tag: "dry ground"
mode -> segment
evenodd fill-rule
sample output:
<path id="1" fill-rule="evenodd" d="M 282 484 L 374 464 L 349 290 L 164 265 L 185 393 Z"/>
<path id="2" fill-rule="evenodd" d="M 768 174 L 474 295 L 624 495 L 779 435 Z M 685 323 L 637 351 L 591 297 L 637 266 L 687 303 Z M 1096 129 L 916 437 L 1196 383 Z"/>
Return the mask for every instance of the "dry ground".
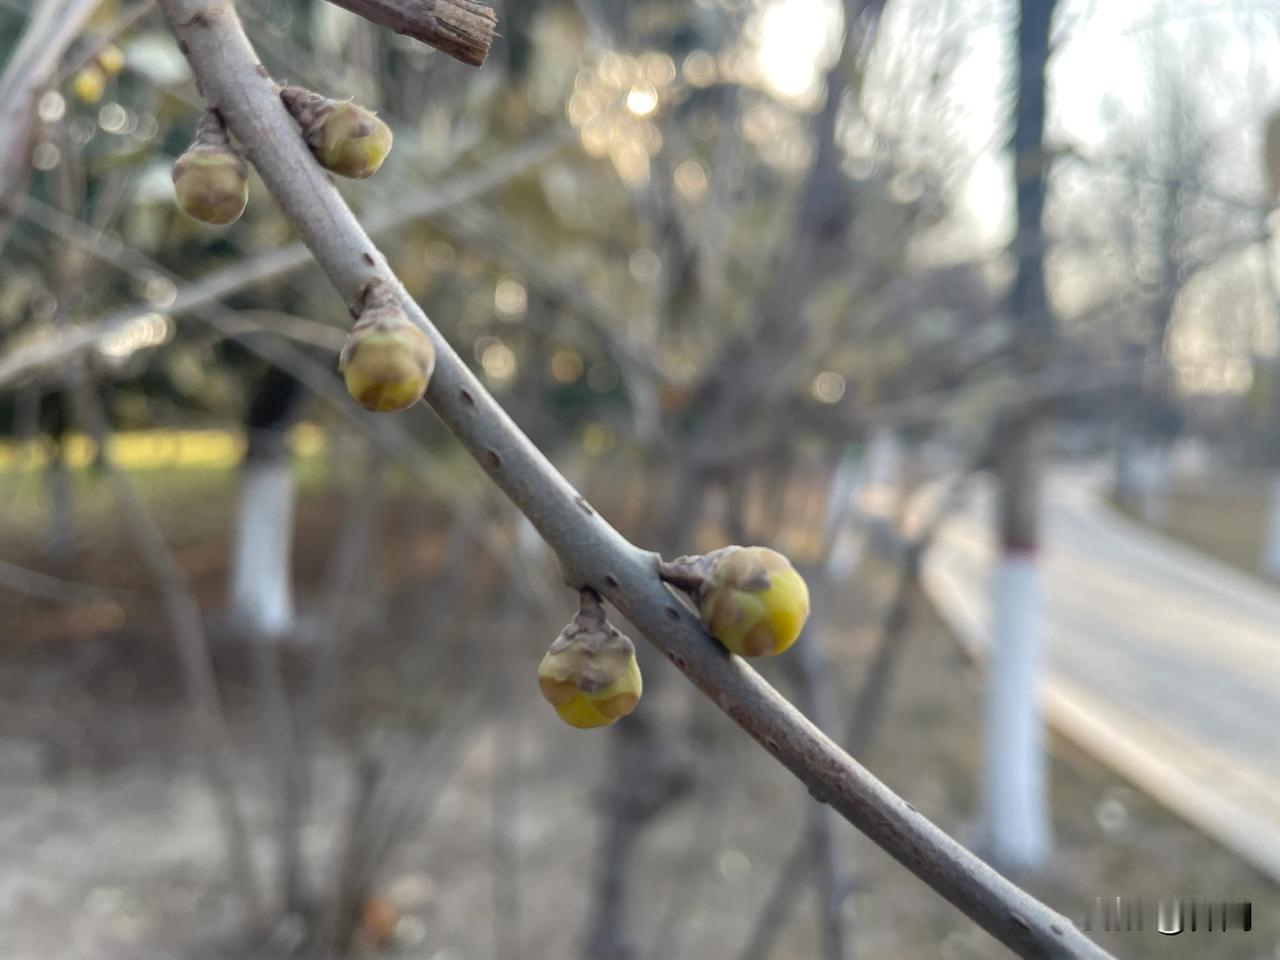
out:
<path id="1" fill-rule="evenodd" d="M 218 832 L 199 774 L 165 624 L 104 499 L 81 498 L 89 543 L 69 568 L 55 569 L 41 560 L 32 540 L 40 518 L 15 526 L 2 556 L 66 576 L 135 590 L 118 601 L 69 606 L 0 593 L 0 954 L 12 960 L 144 960 L 173 957 L 239 957 L 235 900 L 222 872 Z M 587 908 L 596 820 L 592 813 L 610 735 L 563 728 L 538 698 L 533 677 L 538 656 L 560 626 L 526 612 L 512 629 L 510 592 L 479 553 L 470 550 L 464 620 L 435 622 L 421 584 L 437 574 L 443 510 L 417 509 L 401 494 L 384 511 L 385 550 L 360 596 L 386 595 L 385 616 L 361 616 L 344 663 L 343 701 L 334 707 L 320 771 L 316 817 L 304 835 L 324 880 L 349 794 L 343 750 L 355 727 L 393 715 L 431 752 L 420 822 L 385 869 L 382 891 L 402 912 L 391 955 L 436 960 L 575 957 Z M 699 759 L 697 792 L 651 830 L 642 851 L 634 926 L 641 960 L 729 960 L 737 956 L 780 865 L 803 830 L 809 802 L 805 791 L 671 672 L 640 708 L 658 713 Z M 1200 897 L 1254 900 L 1255 931 L 1250 935 L 1116 936 L 1107 944 L 1121 958 L 1256 960 L 1280 956 L 1280 890 L 1070 747 L 1054 743 L 1052 777 L 1058 853 L 1052 870 L 1027 884 L 1054 907 L 1074 917 L 1085 896 Z M 962 841 L 971 841 L 980 705 L 978 678 L 932 612 L 921 606 L 899 663 L 881 736 L 863 762 Z M 860 960 L 962 960 L 1006 956 L 1002 949 L 851 829 L 843 837 L 856 869 L 856 947 Z M 226 475 L 149 488 L 211 619 L 220 610 L 231 486 Z M 252 823 L 263 837 L 271 835 L 273 764 L 264 754 L 244 648 L 215 628 L 218 667 L 241 752 L 239 767 Z M 872 561 L 829 608 L 827 636 L 846 698 L 858 687 L 894 572 Z M 314 594 L 341 511 L 340 496 L 316 489 L 303 501 L 298 578 Z M 774 957 L 819 957 L 813 898 L 807 892 Z M 764 670 L 786 689 L 791 682 L 784 657 Z M 302 654 L 288 664 L 295 686 L 307 666 Z M 620 514 L 600 489 L 592 500 L 611 516 Z"/>

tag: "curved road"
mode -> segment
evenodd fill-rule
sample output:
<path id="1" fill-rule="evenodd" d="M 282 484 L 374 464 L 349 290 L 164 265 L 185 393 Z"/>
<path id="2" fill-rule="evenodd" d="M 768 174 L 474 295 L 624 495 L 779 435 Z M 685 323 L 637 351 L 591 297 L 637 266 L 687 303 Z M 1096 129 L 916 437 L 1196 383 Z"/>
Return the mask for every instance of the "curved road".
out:
<path id="1" fill-rule="evenodd" d="M 1055 728 L 1280 882 L 1280 592 L 1128 522 L 1100 501 L 1096 473 L 1055 473 L 1046 485 L 1043 585 L 1046 605 L 1046 669 L 1041 693 L 1047 720 Z M 926 559 L 923 582 L 940 611 L 975 654 L 984 652 L 989 619 L 988 572 L 992 557 L 990 489 L 976 485 L 963 508 L 944 525 Z"/>

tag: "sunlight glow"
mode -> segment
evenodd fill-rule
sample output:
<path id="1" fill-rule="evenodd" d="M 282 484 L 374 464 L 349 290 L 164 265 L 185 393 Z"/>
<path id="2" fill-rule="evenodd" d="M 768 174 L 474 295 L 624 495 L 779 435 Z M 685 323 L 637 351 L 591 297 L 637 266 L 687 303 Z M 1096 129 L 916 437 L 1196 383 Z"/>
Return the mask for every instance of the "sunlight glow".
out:
<path id="1" fill-rule="evenodd" d="M 755 58 L 767 88 L 779 98 L 791 100 L 807 100 L 817 96 L 822 74 L 834 56 L 840 32 L 840 13 L 838 5 L 827 0 L 776 0 L 760 13 L 757 27 L 758 39 Z"/>
<path id="2" fill-rule="evenodd" d="M 633 114 L 639 117 L 646 117 L 654 113 L 658 106 L 658 94 L 653 85 L 646 82 L 634 85 L 628 93 L 626 99 L 627 109 Z"/>

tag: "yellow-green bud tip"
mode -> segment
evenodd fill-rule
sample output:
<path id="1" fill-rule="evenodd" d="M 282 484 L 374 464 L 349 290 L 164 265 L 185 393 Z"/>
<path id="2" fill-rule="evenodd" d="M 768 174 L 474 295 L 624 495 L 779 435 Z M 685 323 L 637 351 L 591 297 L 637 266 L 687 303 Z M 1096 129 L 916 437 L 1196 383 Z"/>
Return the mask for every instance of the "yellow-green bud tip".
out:
<path id="1" fill-rule="evenodd" d="M 427 334 L 410 321 L 393 290 L 380 278 L 372 278 L 362 287 L 355 308 L 358 319 L 349 336 L 340 357 L 339 366 L 349 393 L 362 407 L 375 412 L 390 412 L 405 409 L 418 401 L 424 394 L 435 365 L 435 350 Z"/>
<path id="2" fill-rule="evenodd" d="M 391 129 L 372 112 L 353 103 L 338 103 L 321 120 L 322 128 L 319 146 L 315 151 L 318 159 L 325 168 L 341 176 L 356 179 L 366 179 L 378 170 L 391 150 L 393 137 Z"/>
<path id="3" fill-rule="evenodd" d="M 97 65 L 89 65 L 77 71 L 72 81 L 72 89 L 78 99 L 87 104 L 94 104 L 102 98 L 105 90 L 106 74 Z"/>
<path id="4" fill-rule="evenodd" d="M 108 44 L 96 55 L 96 62 L 99 68 L 108 76 L 114 76 L 120 73 L 126 64 L 125 55 L 121 48 L 114 44 Z"/>
<path id="5" fill-rule="evenodd" d="M 552 644 L 539 665 L 538 676 L 540 691 L 563 721 L 573 727 L 585 729 L 606 726 L 634 711 L 642 694 L 642 679 L 632 642 L 606 621 L 598 597 L 584 599 L 583 609 Z"/>
<path id="6" fill-rule="evenodd" d="M 366 336 L 349 340 L 343 371 L 344 381 L 350 394 L 362 407 L 375 412 L 391 412 L 405 409 L 420 400 L 424 394 L 434 362 L 434 349 L 425 335 L 415 327 L 387 333 L 372 332 Z M 424 363 L 423 354 L 431 354 L 431 364 Z"/>
<path id="7" fill-rule="evenodd" d="M 571 677 L 566 676 L 555 656 L 548 651 L 539 667 L 539 685 L 542 695 L 555 709 L 558 716 L 568 725 L 582 729 L 606 726 L 634 711 L 642 693 L 642 679 L 638 665 L 633 654 L 621 675 L 613 682 L 599 689 L 589 691 L 581 689 Z"/>
<path id="8" fill-rule="evenodd" d="M 800 635 L 809 613 L 809 596 L 807 585 L 785 556 L 771 549 L 762 547 L 728 547 L 709 556 L 710 570 L 698 593 L 700 615 L 708 631 L 730 651 L 744 657 L 771 656 L 787 650 Z"/>
<path id="9" fill-rule="evenodd" d="M 242 158 L 232 150 L 202 149 L 189 149 L 173 165 L 173 178 L 177 203 L 185 213 L 197 220 L 214 225 L 226 225 L 238 220 L 248 203 L 248 183 L 246 166 Z"/>

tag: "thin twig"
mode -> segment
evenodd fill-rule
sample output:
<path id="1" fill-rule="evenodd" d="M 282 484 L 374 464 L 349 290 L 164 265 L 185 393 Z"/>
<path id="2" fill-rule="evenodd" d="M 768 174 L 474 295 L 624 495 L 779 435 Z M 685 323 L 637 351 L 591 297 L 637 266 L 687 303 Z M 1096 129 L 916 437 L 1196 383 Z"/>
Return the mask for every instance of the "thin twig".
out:
<path id="1" fill-rule="evenodd" d="M 968 482 L 990 448 L 986 445 L 942 495 L 938 506 L 919 534 L 904 546 L 898 580 L 859 692 L 852 700 L 852 710 L 844 732 L 844 744 L 852 755 L 865 755 L 873 746 L 886 705 L 894 667 L 901 652 L 918 586 L 920 569 L 925 555 L 940 529 L 959 503 Z M 823 839 L 813 823 L 799 840 L 777 876 L 740 960 L 767 960 L 781 930 L 789 919 L 799 897 L 799 883 L 813 853 L 820 852 Z"/>
<path id="2" fill-rule="evenodd" d="M 222 708 L 200 609 L 184 572 L 155 519 L 140 498 L 129 476 L 117 466 L 105 445 L 100 448 L 99 463 L 109 476 L 142 559 L 159 587 L 178 650 L 180 664 L 199 730 L 200 754 L 226 839 L 231 879 L 253 925 L 258 926 L 264 918 L 264 902 L 252 856 L 250 837 L 237 795 L 230 734 Z M 105 444 L 110 429 L 98 399 L 82 388 L 76 398 L 88 432 Z"/>
<path id="3" fill-rule="evenodd" d="M 94 34 L 89 41 L 76 51 L 76 56 L 69 59 L 57 76 L 55 84 L 60 85 L 66 82 L 80 70 L 88 65 L 104 50 L 151 11 L 155 6 L 155 0 L 140 0 L 134 6 L 120 16 L 111 26 L 109 30 Z"/>
<path id="4" fill-rule="evenodd" d="M 767 960 L 772 956 L 778 937 L 792 914 L 796 902 L 803 887 L 803 881 L 813 866 L 815 837 L 811 824 L 806 827 L 789 855 L 761 909 L 756 912 L 757 920 L 738 960 Z"/>
<path id="5" fill-rule="evenodd" d="M 426 191 L 405 198 L 393 208 L 373 214 L 367 220 L 368 231 L 373 235 L 390 232 L 496 189 L 550 157 L 568 141 L 568 128 L 558 128 L 502 155 L 479 169 L 447 180 Z M 213 307 L 244 290 L 291 274 L 313 263 L 310 251 L 301 241 L 274 251 L 266 251 L 212 272 L 198 280 L 186 282 L 176 277 L 173 299 L 163 309 L 164 315 L 175 317 Z M 0 361 L 0 388 L 38 367 L 59 365 L 76 352 L 89 348 L 136 318 L 157 311 L 153 305 L 123 307 L 62 334 L 12 351 Z M 58 228 L 45 207 L 28 197 L 20 213 L 51 230 Z M 118 243 L 114 238 L 106 237 L 105 244 Z"/>
<path id="6" fill-rule="evenodd" d="M 1103 958 L 1109 955 L 1061 916 L 994 871 L 881 783 L 810 722 L 743 661 L 710 640 L 692 612 L 678 605 L 656 575 L 656 556 L 629 543 L 595 511 L 515 425 L 407 293 L 332 184 L 315 163 L 280 100 L 275 82 L 257 71 L 258 61 L 232 6 L 225 0 L 160 0 L 211 106 L 220 112 L 261 177 L 346 303 L 353 302 L 361 286 L 375 275 L 391 285 L 408 315 L 432 338 L 438 362 L 426 396 L 436 412 L 557 553 L 566 581 L 574 588 L 590 586 L 605 597 L 709 697 L 806 785 L 815 798 L 830 804 L 870 838 L 1013 951 L 1034 958 Z"/>
<path id="7" fill-rule="evenodd" d="M 48 600 L 66 603 L 91 602 L 123 597 L 132 593 L 129 589 L 100 586 L 49 575 L 0 559 L 0 587 Z"/>
<path id="8" fill-rule="evenodd" d="M 329 370 L 290 344 L 270 337 L 244 337 L 241 317 L 215 301 L 196 307 L 194 315 L 223 335 L 237 337 L 247 349 L 288 373 L 358 429 L 372 438 L 379 447 L 405 462 L 415 470 L 418 480 L 433 492 L 444 492 L 447 485 L 437 469 L 435 460 L 398 420 L 367 414 L 355 407 L 346 392 Z M 33 220 L 61 237 L 81 245 L 119 268 L 136 276 L 152 273 L 176 279 L 159 264 L 130 247 L 104 242 L 102 236 L 78 220 L 52 207 L 29 198 L 23 212 Z M 481 528 L 481 542 L 504 566 L 510 581 L 544 609 L 549 609 L 545 583 L 513 559 L 489 528 Z M 451 492 L 456 496 L 474 499 L 482 495 L 467 486 Z"/>
<path id="9" fill-rule="evenodd" d="M 492 8 L 473 0 L 330 0 L 335 4 L 373 22 L 432 46 L 469 65 L 478 66 L 484 63 L 496 31 L 497 18 Z"/>
<path id="10" fill-rule="evenodd" d="M 12 210 L 27 179 L 38 101 L 53 80 L 60 59 L 98 4 L 98 0 L 49 0 L 37 6 L 24 34 L 0 79 L 0 249 L 8 235 Z"/>

